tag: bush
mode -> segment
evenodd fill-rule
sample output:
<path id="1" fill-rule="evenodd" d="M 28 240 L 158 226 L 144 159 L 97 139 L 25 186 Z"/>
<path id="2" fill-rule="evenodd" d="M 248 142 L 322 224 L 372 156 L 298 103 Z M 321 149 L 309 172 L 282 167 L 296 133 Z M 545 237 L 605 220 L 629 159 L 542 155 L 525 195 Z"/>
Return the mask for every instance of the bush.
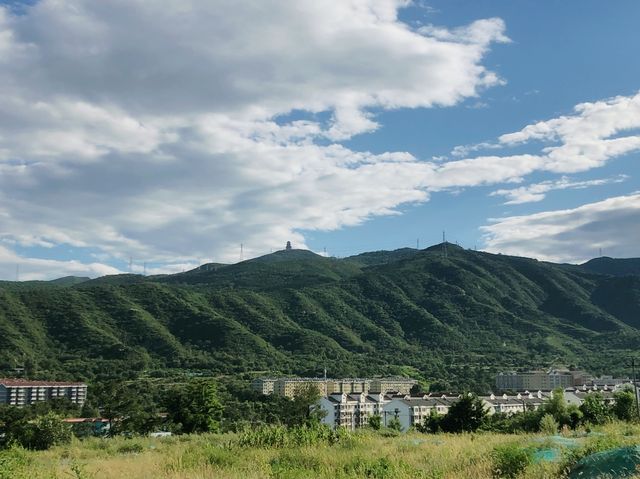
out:
<path id="1" fill-rule="evenodd" d="M 15 479 L 23 477 L 25 478 L 28 476 L 23 474 L 29 466 L 30 461 L 25 450 L 19 447 L 12 447 L 5 450 L 0 450 L 0 479 Z"/>
<path id="2" fill-rule="evenodd" d="M 282 426 L 265 426 L 254 429 L 247 429 L 242 433 L 237 441 L 237 445 L 241 447 L 272 447 L 277 448 L 322 445 L 320 444 L 332 445 L 341 442 L 353 435 L 350 432 L 340 428 L 333 430 L 325 425 L 316 424 L 309 426 L 298 426 L 290 428 Z"/>
<path id="3" fill-rule="evenodd" d="M 515 444 L 510 444 L 502 446 L 496 447 L 492 453 L 493 469 L 493 473 L 494 477 L 505 478 L 514 478 L 524 471 L 531 464 L 533 460 L 531 451 L 523 448 Z"/>
<path id="4" fill-rule="evenodd" d="M 553 415 L 549 414 L 545 414 L 540 421 L 540 430 L 541 432 L 549 435 L 553 435 L 557 434 L 559 426 L 558 422 L 555 419 Z"/>
<path id="5" fill-rule="evenodd" d="M 135 442 L 128 442 L 121 445 L 117 449 L 118 454 L 139 454 L 144 451 L 144 447 L 142 444 Z"/>
<path id="6" fill-rule="evenodd" d="M 41 450 L 45 450 L 55 445 L 67 444 L 71 441 L 72 435 L 72 431 L 70 426 L 62 422 L 62 418 L 53 412 L 50 412 L 31 421 L 16 424 L 10 434 L 10 440 L 13 440 L 24 447 L 30 449 Z"/>

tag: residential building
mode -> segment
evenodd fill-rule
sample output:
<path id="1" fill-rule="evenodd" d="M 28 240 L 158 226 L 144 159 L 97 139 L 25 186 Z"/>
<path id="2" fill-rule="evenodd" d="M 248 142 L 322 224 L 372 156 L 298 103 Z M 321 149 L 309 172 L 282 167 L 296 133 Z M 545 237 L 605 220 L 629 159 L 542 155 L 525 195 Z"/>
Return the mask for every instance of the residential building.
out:
<path id="1" fill-rule="evenodd" d="M 583 371 L 563 369 L 551 369 L 549 370 L 543 370 L 516 372 L 499 373 L 496 377 L 496 388 L 500 391 L 542 390 L 552 390 L 558 388 L 565 388 L 577 386 L 584 384 L 592 379 L 589 375 Z"/>
<path id="2" fill-rule="evenodd" d="M 32 381 L 21 379 L 0 379 L 0 404 L 7 404 L 17 406 L 29 405 L 41 401 L 46 401 L 59 398 L 67 398 L 73 403 L 82 406 L 86 400 L 87 394 L 87 385 L 83 383 L 75 382 Z"/>
<path id="3" fill-rule="evenodd" d="M 277 379 L 275 378 L 255 378 L 251 383 L 251 388 L 260 394 L 267 395 L 273 394 L 274 392 L 275 383 Z"/>
<path id="4" fill-rule="evenodd" d="M 544 393 L 540 391 L 533 393 L 527 391 L 523 392 L 519 392 L 514 395 L 508 396 L 507 394 L 497 395 L 492 394 L 488 396 L 481 396 L 480 398 L 486 406 L 489 414 L 495 414 L 497 413 L 510 415 L 526 411 L 537 410 L 549 397 L 549 393 Z"/>
<path id="5" fill-rule="evenodd" d="M 384 404 L 382 414 L 383 425 L 387 425 L 395 417 L 400 423 L 402 431 L 406 431 L 410 428 L 424 423 L 424 420 L 430 416 L 433 411 L 439 415 L 446 415 L 451 405 L 460 398 L 459 396 L 453 397 L 430 397 L 429 395 L 417 396 L 407 396 L 403 397 L 397 397 Z"/>
<path id="6" fill-rule="evenodd" d="M 321 396 L 327 396 L 331 391 L 328 390 L 329 381 L 321 378 L 280 378 L 275 381 L 274 386 L 273 393 L 280 396 L 293 398 L 297 394 L 300 389 L 311 385 L 317 388 L 318 391 Z"/>
<path id="7" fill-rule="evenodd" d="M 382 394 L 368 394 L 362 393 L 356 394 L 334 393 L 320 399 L 315 407 L 324 411 L 324 415 L 321 422 L 333 428 L 342 427 L 351 430 L 366 426 L 372 416 L 377 415 L 382 416 L 382 407 L 389 399 Z"/>
<path id="8" fill-rule="evenodd" d="M 387 394 L 385 393 L 395 392 L 399 394 L 410 394 L 412 387 L 418 382 L 415 380 L 401 377 L 389 378 L 376 378 L 371 380 L 370 388 L 369 391 L 373 393 L 380 393 Z"/>
<path id="9" fill-rule="evenodd" d="M 329 380 L 328 389 L 331 394 L 336 393 L 356 394 L 363 393 L 369 393 L 370 391 L 371 380 L 362 378 L 345 378 L 341 379 L 335 379 Z"/>
<path id="10" fill-rule="evenodd" d="M 271 394 L 275 394 L 288 397 L 293 397 L 295 393 L 302 385 L 311 384 L 316 385 L 322 395 L 326 395 L 336 393 L 357 394 L 362 393 L 368 393 L 370 389 L 371 380 L 364 378 L 346 378 L 336 379 L 314 378 L 299 378 L 295 377 L 273 378 L 262 377 L 254 379 L 251 384 L 252 389 L 258 393 L 267 395 Z"/>

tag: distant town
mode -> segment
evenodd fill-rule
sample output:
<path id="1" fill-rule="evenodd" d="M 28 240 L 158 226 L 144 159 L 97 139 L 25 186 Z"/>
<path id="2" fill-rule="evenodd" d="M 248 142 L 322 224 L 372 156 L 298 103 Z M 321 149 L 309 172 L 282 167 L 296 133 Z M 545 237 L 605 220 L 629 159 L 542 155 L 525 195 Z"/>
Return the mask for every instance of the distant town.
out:
<path id="1" fill-rule="evenodd" d="M 315 387 L 321 396 L 313 408 L 323 410 L 321 422 L 333 428 L 342 427 L 351 430 L 367 426 L 371 417 L 379 416 L 384 426 L 392 419 L 399 421 L 403 432 L 422 423 L 432 414 L 443 415 L 447 414 L 451 406 L 463 396 L 463 392 L 420 392 L 417 380 L 399 377 L 375 378 L 334 378 L 263 377 L 252 380 L 251 387 L 255 392 L 265 395 L 276 395 L 292 398 L 304 387 Z M 611 376 L 594 377 L 585 371 L 564 369 L 549 369 L 520 372 L 503 372 L 496 375 L 495 393 L 479 396 L 489 414 L 501 413 L 509 415 L 538 409 L 548 400 L 552 398 L 555 390 L 562 389 L 565 401 L 568 405 L 580 406 L 589 394 L 597 393 L 606 404 L 614 403 L 614 393 L 622 389 L 630 389 L 634 387 L 632 378 L 615 378 Z"/>

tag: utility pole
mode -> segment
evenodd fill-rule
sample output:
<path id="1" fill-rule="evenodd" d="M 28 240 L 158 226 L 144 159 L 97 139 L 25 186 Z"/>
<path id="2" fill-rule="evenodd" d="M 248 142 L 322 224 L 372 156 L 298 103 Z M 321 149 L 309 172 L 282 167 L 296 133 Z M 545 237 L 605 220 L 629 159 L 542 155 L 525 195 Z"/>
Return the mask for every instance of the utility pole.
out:
<path id="1" fill-rule="evenodd" d="M 635 365 L 636 367 L 636 362 L 635 358 L 631 358 L 631 363 L 633 379 L 634 388 L 635 396 L 635 400 L 638 418 L 640 419 L 640 402 L 638 396 L 638 390 L 636 374 Z"/>

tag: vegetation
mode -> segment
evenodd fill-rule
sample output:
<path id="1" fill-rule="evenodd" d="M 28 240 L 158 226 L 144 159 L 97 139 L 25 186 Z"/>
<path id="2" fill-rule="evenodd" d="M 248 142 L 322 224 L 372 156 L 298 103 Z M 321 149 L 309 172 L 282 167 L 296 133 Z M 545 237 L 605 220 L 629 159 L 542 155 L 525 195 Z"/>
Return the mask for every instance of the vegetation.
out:
<path id="1" fill-rule="evenodd" d="M 292 478 L 444 479 L 465 478 L 558 478 L 568 471 L 583 457 L 595 452 L 638 443 L 640 439 L 640 428 L 613 423 L 599 428 L 593 435 L 569 434 L 564 438 L 574 446 L 552 446 L 544 437 L 529 434 L 511 435 L 492 433 L 423 435 L 416 433 L 398 436 L 391 436 L 368 429 L 356 433 L 311 431 L 306 428 L 256 433 L 250 441 L 245 433 L 188 435 L 165 438 L 94 438 L 53 447 L 47 451 L 26 451 L 18 447 L 0 452 L 0 477 L 40 479 L 55 477 L 67 477 L 91 479 L 139 478 L 150 477 L 165 479 L 214 477 L 223 479 Z M 557 447 L 558 457 L 552 461 L 539 461 L 539 453 L 551 447 Z M 329 439 L 330 434 L 340 437 Z"/>
<path id="2" fill-rule="evenodd" d="M 511 368 L 539 367 L 557 362 L 579 366 L 595 373 L 624 374 L 623 357 L 632 352 L 640 339 L 640 277 L 596 274 L 586 268 L 544 263 L 533 260 L 464 250 L 451 244 L 445 259 L 439 246 L 420 251 L 408 249 L 371 253 L 343 259 L 326 258 L 304 251 L 281 252 L 234 265 L 209 265 L 178 275 L 145 277 L 136 275 L 110 276 L 93 280 L 67 278 L 60 282 L 0 283 L 0 375 L 11 375 L 20 367 L 32 378 L 87 380 L 93 383 L 149 377 L 173 380 L 202 374 L 217 376 L 276 374 L 318 375 L 325 366 L 332 377 L 386 374 L 410 375 L 436 389 L 440 387 L 485 392 L 491 388 L 495 371 Z"/>

